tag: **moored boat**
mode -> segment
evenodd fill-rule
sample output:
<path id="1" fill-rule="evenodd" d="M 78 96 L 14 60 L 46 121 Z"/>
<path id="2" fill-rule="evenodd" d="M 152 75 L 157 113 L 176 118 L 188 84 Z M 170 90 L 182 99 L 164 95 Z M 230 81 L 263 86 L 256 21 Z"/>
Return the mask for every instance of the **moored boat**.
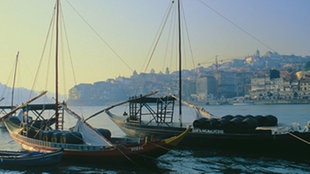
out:
<path id="1" fill-rule="evenodd" d="M 258 154 L 270 156 L 279 156 L 309 159 L 308 155 L 310 152 L 310 125 L 306 128 L 302 130 L 298 130 L 288 126 L 279 125 L 276 117 L 271 115 L 263 116 L 253 116 L 249 115 L 245 116 L 238 115 L 234 116 L 230 115 L 219 117 L 213 115 L 208 112 L 193 105 L 192 107 L 197 109 L 197 115 L 201 116 L 192 122 L 193 127 L 189 133 L 180 144 L 179 147 L 193 149 L 215 149 L 254 154 Z M 105 111 L 116 124 L 129 136 L 149 136 L 151 135 L 163 138 L 176 135 L 184 130 L 187 125 L 174 122 L 174 102 L 175 98 L 171 96 L 164 97 L 133 97 L 129 99 L 129 110 L 125 115 L 115 114 L 109 109 Z M 205 112 L 204 116 L 199 115 L 200 112 Z"/>
<path id="2" fill-rule="evenodd" d="M 32 120 L 29 113 L 25 113 L 26 117 L 21 121 L 16 117 L 10 116 L 3 120 L 6 127 L 11 137 L 25 149 L 31 151 L 48 152 L 63 149 L 63 158 L 70 159 L 75 159 L 91 161 L 91 160 L 98 161 L 115 161 L 130 160 L 144 158 L 148 158 L 153 159 L 167 152 L 181 141 L 189 131 L 188 129 L 178 135 L 163 139 L 152 139 L 151 137 L 139 138 L 115 138 L 111 136 L 111 132 L 109 130 L 101 128 L 94 128 L 86 122 L 85 122 L 74 112 L 65 106 L 64 105 L 60 105 L 62 109 L 64 109 L 71 114 L 79 118 L 75 126 L 68 130 L 60 130 L 50 129 L 51 125 L 46 126 L 49 120 L 38 120 L 36 119 Z M 49 105 L 28 105 L 23 108 L 26 111 L 31 111 L 35 110 L 37 113 L 39 109 L 42 109 L 42 113 L 47 110 L 55 109 L 55 104 Z"/>
<path id="3" fill-rule="evenodd" d="M 197 120 L 192 120 L 193 127 L 188 135 L 184 139 L 180 145 L 186 148 L 191 148 L 208 149 L 213 148 L 233 151 L 253 153 L 268 155 L 293 156 L 299 158 L 304 158 L 309 159 L 310 149 L 310 133 L 309 129 L 310 125 L 304 130 L 296 130 L 278 125 L 277 118 L 273 116 L 262 116 L 258 117 L 250 116 L 246 116 L 216 117 L 207 111 L 194 105 L 190 105 L 196 110 L 197 116 Z M 182 100 L 182 42 L 182 38 L 180 10 L 180 0 L 172 2 L 177 9 L 178 19 L 178 46 L 179 70 L 178 74 L 179 82 L 178 86 L 179 90 L 178 97 L 173 96 L 155 97 L 132 97 L 128 99 L 129 106 L 128 113 L 122 115 L 121 113 L 115 114 L 110 110 L 114 107 L 111 107 L 104 110 L 117 125 L 129 136 L 141 136 L 152 135 L 162 138 L 176 135 L 184 130 L 186 126 L 182 119 L 185 115 L 182 114 L 182 103 L 189 104 Z M 175 111 L 174 107 L 176 98 L 178 99 L 178 116 L 179 123 L 174 120 Z M 267 120 L 266 124 L 260 124 L 260 118 Z"/>
<path id="4" fill-rule="evenodd" d="M 62 155 L 63 151 L 59 150 L 54 152 L 40 152 L 20 151 L 9 151 L 1 150 L 0 153 L 0 166 L 6 167 L 11 166 L 21 167 L 22 166 L 35 166 L 50 165 L 59 163 L 62 159 Z"/>

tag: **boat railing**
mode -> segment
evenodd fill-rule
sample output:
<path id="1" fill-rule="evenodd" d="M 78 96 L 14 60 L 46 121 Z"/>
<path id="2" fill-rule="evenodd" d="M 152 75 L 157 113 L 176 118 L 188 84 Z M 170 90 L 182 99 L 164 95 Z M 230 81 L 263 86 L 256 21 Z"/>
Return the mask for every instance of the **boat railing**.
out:
<path id="1" fill-rule="evenodd" d="M 30 144 L 35 144 L 41 146 L 45 146 L 57 149 L 62 149 L 60 148 L 67 149 L 79 150 L 88 151 L 96 151 L 102 149 L 102 146 L 91 145 L 83 144 L 66 144 L 54 142 L 50 142 L 46 141 L 38 140 L 30 138 L 24 137 L 22 135 L 18 135 L 18 138 L 25 142 L 32 143 Z"/>
<path id="2" fill-rule="evenodd" d="M 16 137 L 24 142 L 25 142 L 38 145 L 41 146 L 51 146 L 52 142 L 44 141 L 31 138 L 27 137 L 22 136 L 24 135 L 17 134 Z"/>
<path id="3" fill-rule="evenodd" d="M 21 140 L 28 143 L 35 144 L 39 146 L 44 146 L 53 148 L 58 149 L 62 149 L 60 148 L 67 149 L 81 150 L 86 151 L 96 151 L 102 149 L 102 146 L 89 145 L 85 144 L 67 144 L 52 142 L 44 141 L 31 138 L 22 136 L 18 134 L 17 137 Z"/>
<path id="4" fill-rule="evenodd" d="M 59 148 L 74 150 L 89 151 L 98 151 L 103 148 L 102 146 L 98 146 L 83 144 L 70 144 L 56 143 L 52 143 L 52 147 Z"/>

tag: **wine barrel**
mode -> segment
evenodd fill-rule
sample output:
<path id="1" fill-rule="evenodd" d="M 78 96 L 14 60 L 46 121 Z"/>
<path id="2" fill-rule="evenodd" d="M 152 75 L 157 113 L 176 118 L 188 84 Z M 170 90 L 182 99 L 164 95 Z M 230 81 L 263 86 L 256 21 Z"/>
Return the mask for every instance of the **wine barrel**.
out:
<path id="1" fill-rule="evenodd" d="M 96 130 L 103 136 L 108 139 L 111 139 L 111 131 L 107 129 L 101 128 L 97 128 Z"/>
<path id="2" fill-rule="evenodd" d="M 255 116 L 255 117 L 257 124 L 257 126 L 263 126 L 265 121 L 264 122 L 264 117 L 262 115 L 259 115 Z"/>
<path id="3" fill-rule="evenodd" d="M 257 122 L 255 118 L 253 117 L 245 117 L 247 118 L 243 119 L 241 123 L 242 127 L 243 128 L 249 130 L 254 130 L 257 126 Z"/>
<path id="4" fill-rule="evenodd" d="M 207 118 L 202 118 L 195 120 L 193 123 L 194 128 L 197 129 L 206 129 L 209 119 Z"/>
<path id="5" fill-rule="evenodd" d="M 243 120 L 245 117 L 246 116 L 241 115 L 237 115 L 235 116 L 234 117 L 234 118 L 238 118 L 239 121 L 239 118 Z"/>
<path id="6" fill-rule="evenodd" d="M 42 138 L 40 138 L 44 141 L 51 142 L 52 141 L 51 138 L 52 140 L 53 131 L 46 131 L 42 132 Z"/>
<path id="7" fill-rule="evenodd" d="M 69 144 L 81 144 L 83 143 L 83 139 L 81 134 L 79 132 L 63 131 L 60 137 L 60 143 Z"/>
<path id="8" fill-rule="evenodd" d="M 198 120 L 194 120 L 193 123 L 193 128 L 196 129 L 201 129 L 201 122 Z"/>
<path id="9" fill-rule="evenodd" d="M 241 127 L 241 123 L 243 119 L 243 117 L 233 117 L 235 118 L 231 119 L 229 123 L 230 123 L 229 126 L 231 129 L 239 129 Z"/>
<path id="10" fill-rule="evenodd" d="M 229 121 L 235 117 L 231 115 L 226 115 L 222 117 L 221 116 L 221 120 L 228 120 Z"/>
<path id="11" fill-rule="evenodd" d="M 272 115 L 268 115 L 264 117 L 264 126 L 277 126 L 277 123 L 278 121 L 276 117 Z"/>
<path id="12" fill-rule="evenodd" d="M 8 119 L 13 123 L 16 125 L 20 125 L 21 122 L 18 117 L 14 116 L 9 116 Z"/>
<path id="13" fill-rule="evenodd" d="M 214 130 L 215 129 L 219 129 L 220 128 L 220 124 L 221 124 L 219 120 L 220 119 L 215 118 L 211 118 L 210 120 L 209 118 L 209 128 L 208 129 Z"/>
<path id="14" fill-rule="evenodd" d="M 230 118 L 227 117 L 225 118 L 222 117 L 219 121 L 220 123 L 220 129 L 221 129 L 225 130 L 229 128 L 230 122 Z"/>
<path id="15" fill-rule="evenodd" d="M 60 138 L 61 134 L 62 134 L 60 130 L 53 130 L 52 133 L 51 142 L 59 143 L 60 142 Z"/>

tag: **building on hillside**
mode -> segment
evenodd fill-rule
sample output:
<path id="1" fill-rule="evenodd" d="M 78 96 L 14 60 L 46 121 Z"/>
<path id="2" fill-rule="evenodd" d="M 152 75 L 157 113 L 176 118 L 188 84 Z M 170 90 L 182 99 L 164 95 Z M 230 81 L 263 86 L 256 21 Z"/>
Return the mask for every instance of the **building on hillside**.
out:
<path id="1" fill-rule="evenodd" d="M 303 78 L 299 78 L 297 81 L 293 82 L 288 81 L 284 78 L 279 75 L 273 76 L 274 74 L 270 71 L 271 72 L 269 77 L 264 75 L 260 76 L 253 77 L 251 80 L 251 89 L 250 93 L 251 97 L 256 103 L 265 104 L 272 104 L 285 103 L 289 104 L 296 103 L 310 103 L 310 79 Z"/>
<path id="2" fill-rule="evenodd" d="M 205 101 L 208 97 L 209 96 L 215 96 L 216 94 L 216 80 L 214 76 L 206 75 L 202 75 L 204 76 L 199 77 L 196 82 L 196 88 L 197 100 L 200 101 Z"/>
<path id="3" fill-rule="evenodd" d="M 236 73 L 231 72 L 227 72 L 221 71 L 220 73 L 219 71 L 217 82 L 218 80 L 218 87 L 217 85 L 218 94 L 217 96 L 222 98 L 222 97 L 226 98 L 230 98 L 235 97 L 237 92 Z"/>

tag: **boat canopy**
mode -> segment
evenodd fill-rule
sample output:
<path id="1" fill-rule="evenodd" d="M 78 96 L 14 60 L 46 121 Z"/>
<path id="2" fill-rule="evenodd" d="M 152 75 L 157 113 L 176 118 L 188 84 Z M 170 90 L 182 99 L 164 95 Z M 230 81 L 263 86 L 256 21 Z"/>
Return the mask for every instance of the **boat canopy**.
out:
<path id="1" fill-rule="evenodd" d="M 171 96 L 157 97 L 146 97 L 136 96 L 132 96 L 134 97 L 130 97 L 129 100 L 130 103 L 152 103 L 165 102 L 177 100 L 175 98 Z"/>
<path id="2" fill-rule="evenodd" d="M 137 121 L 142 122 L 142 116 L 151 116 L 152 118 L 149 122 L 150 124 L 153 120 L 154 121 L 159 124 L 165 124 L 172 123 L 173 121 L 173 117 L 175 101 L 176 100 L 175 98 L 171 96 L 157 97 L 145 97 L 135 96 L 129 98 L 129 117 L 128 121 L 132 121 L 136 122 Z"/>

